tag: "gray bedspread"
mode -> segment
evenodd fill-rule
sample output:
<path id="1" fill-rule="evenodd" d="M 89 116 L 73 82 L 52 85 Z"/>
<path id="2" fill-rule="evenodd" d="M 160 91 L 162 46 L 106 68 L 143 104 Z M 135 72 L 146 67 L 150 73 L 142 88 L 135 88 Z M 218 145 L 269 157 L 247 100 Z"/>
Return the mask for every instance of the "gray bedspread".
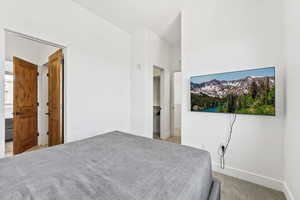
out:
<path id="1" fill-rule="evenodd" d="M 7 200 L 93 200 L 97 199 L 106 200 L 207 200 L 211 191 L 212 179 L 210 156 L 208 152 L 188 147 L 160 141 L 156 141 L 149 139 L 118 132 L 114 132 L 79 141 L 37 151 L 22 154 L 14 157 L 6 158 L 0 160 L 0 200 Z"/>

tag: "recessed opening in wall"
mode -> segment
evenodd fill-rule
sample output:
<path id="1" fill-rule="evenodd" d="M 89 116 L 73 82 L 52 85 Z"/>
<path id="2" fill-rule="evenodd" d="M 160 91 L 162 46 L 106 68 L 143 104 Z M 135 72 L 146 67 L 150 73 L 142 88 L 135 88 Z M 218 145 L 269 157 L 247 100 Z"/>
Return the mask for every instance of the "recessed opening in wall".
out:
<path id="1" fill-rule="evenodd" d="M 166 80 L 166 73 L 164 69 L 154 66 L 153 69 L 153 138 L 155 139 L 162 140 L 179 144 L 181 144 L 181 72 L 177 72 L 172 74 L 171 84 L 172 86 L 172 92 L 171 99 L 167 98 L 168 94 L 166 94 L 166 83 L 169 79 Z M 172 125 L 172 134 L 166 134 L 169 128 L 166 124 L 167 120 L 172 120 L 171 127 Z M 172 107 L 172 112 L 169 112 L 167 105 L 169 105 L 169 100 Z"/>
<path id="2" fill-rule="evenodd" d="M 67 49 L 63 46 L 5 29 L 5 45 L 4 86 L 4 107 L 5 131 L 3 139 L 5 140 L 5 156 L 10 156 L 47 147 L 64 143 L 64 53 Z"/>
<path id="3" fill-rule="evenodd" d="M 163 69 L 157 67 L 153 67 L 153 138 L 156 139 L 162 139 L 161 134 L 163 130 L 162 127 L 163 122 L 162 111 L 163 104 L 162 104 L 164 100 L 163 97 L 165 96 L 161 93 L 163 93 L 162 85 L 163 83 L 162 78 L 163 80 Z"/>

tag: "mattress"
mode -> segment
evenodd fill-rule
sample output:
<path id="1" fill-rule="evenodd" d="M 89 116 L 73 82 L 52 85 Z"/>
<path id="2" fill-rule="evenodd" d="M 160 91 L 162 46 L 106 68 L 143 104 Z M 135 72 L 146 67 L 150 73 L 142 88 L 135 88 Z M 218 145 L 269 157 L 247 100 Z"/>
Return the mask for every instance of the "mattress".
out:
<path id="1" fill-rule="evenodd" d="M 93 200 L 97 199 L 106 200 L 208 200 L 214 184 L 212 177 L 210 156 L 208 152 L 185 146 L 145 138 L 119 132 L 110 133 L 58 146 L 36 151 L 26 153 L 12 157 L 0 159 L 0 196 L 2 200 L 48 200 L 52 199 Z"/>

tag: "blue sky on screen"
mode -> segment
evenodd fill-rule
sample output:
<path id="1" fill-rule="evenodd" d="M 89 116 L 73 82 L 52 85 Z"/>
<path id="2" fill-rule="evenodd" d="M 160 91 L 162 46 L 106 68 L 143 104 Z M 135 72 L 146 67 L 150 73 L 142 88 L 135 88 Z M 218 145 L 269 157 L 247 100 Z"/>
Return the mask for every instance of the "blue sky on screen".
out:
<path id="1" fill-rule="evenodd" d="M 227 80 L 225 81 L 232 80 L 237 80 L 245 78 L 248 76 L 275 76 L 275 67 L 271 67 L 269 68 L 265 68 L 249 70 L 234 72 L 230 72 L 217 74 L 205 75 L 192 77 L 191 80 L 194 83 L 201 83 L 210 81 L 215 79 L 218 80 Z"/>

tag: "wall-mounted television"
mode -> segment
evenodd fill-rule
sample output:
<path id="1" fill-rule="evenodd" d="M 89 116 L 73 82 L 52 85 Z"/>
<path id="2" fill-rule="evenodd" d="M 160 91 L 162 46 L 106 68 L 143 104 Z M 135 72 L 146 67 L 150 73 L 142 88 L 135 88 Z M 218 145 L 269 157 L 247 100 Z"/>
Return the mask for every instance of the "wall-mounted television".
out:
<path id="1" fill-rule="evenodd" d="M 190 78 L 191 105 L 191 111 L 196 112 L 204 112 L 227 113 L 244 114 L 267 115 L 275 116 L 276 113 L 275 108 L 275 67 L 271 67 L 267 68 L 262 68 L 240 71 L 215 74 L 196 76 Z"/>

